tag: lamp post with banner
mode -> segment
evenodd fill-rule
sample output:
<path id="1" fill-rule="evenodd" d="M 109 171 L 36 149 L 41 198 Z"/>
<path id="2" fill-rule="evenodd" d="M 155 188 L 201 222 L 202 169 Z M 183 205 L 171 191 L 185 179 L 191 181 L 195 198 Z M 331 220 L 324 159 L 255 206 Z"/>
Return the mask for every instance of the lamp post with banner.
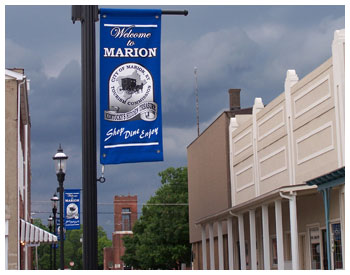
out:
<path id="1" fill-rule="evenodd" d="M 54 161 L 55 159 L 55 164 L 57 179 L 59 183 L 60 201 L 60 228 L 61 226 L 60 234 L 60 269 L 64 271 L 64 230 L 61 229 L 64 227 L 64 217 L 63 203 L 64 205 L 63 198 L 64 190 L 63 183 L 65 178 L 66 166 L 66 161 L 68 157 L 63 151 L 60 144 L 57 152 L 53 158 Z"/>
<path id="2" fill-rule="evenodd" d="M 95 5 L 72 5 L 72 20 L 74 24 L 77 20 L 81 22 L 81 57 L 82 109 L 82 174 L 83 200 L 83 219 L 84 223 L 83 232 L 83 263 L 84 269 L 97 269 L 97 181 L 104 182 L 104 176 L 97 180 L 96 163 L 96 73 L 95 22 L 99 21 L 99 15 L 102 11 Z M 136 80 L 126 76 L 123 82 L 127 93 L 136 93 L 140 94 L 144 87 L 153 87 L 149 73 L 143 76 L 151 85 L 136 84 Z M 153 102 L 146 104 L 144 101 L 142 107 L 146 107 L 147 112 L 143 113 L 138 112 L 137 115 L 144 118 L 145 121 L 156 119 L 154 111 L 157 105 Z M 154 158 L 156 155 L 158 160 L 162 160 L 163 156 L 160 149 L 160 141 L 149 142 L 146 146 L 158 146 L 159 150 L 152 150 Z M 189 11 L 161 11 L 161 14 L 174 15 L 187 15 Z M 109 112 L 108 111 L 107 115 L 114 118 L 121 117 Z M 160 16 L 158 10 L 154 17 L 160 22 Z M 147 99 L 151 97 L 151 92 L 144 91 L 148 93 Z M 123 71 L 124 67 L 120 63 L 118 66 Z M 154 24 L 144 24 L 153 28 Z M 158 68 L 158 58 L 154 65 Z M 127 114 L 132 114 L 131 110 L 126 110 Z M 121 24 L 130 24 L 134 27 L 134 22 Z M 102 17 L 110 18 L 105 13 Z M 141 50 L 144 55 L 146 48 Z M 112 48 L 107 50 L 111 54 Z M 111 75 L 109 72 L 102 75 Z M 138 64 L 132 64 L 135 65 L 142 69 Z M 129 43 L 135 43 L 131 39 Z M 157 35 L 157 40 L 161 38 Z M 151 54 L 156 54 L 154 50 Z M 125 14 L 121 17 L 126 18 Z M 107 66 L 111 67 L 111 63 Z M 158 136 L 158 129 L 156 126 L 157 132 Z M 103 144 L 100 148 L 104 148 Z M 132 154 L 136 156 L 140 154 Z M 116 68 L 114 63 L 113 68 Z M 160 122 L 160 118 L 157 122 Z"/>

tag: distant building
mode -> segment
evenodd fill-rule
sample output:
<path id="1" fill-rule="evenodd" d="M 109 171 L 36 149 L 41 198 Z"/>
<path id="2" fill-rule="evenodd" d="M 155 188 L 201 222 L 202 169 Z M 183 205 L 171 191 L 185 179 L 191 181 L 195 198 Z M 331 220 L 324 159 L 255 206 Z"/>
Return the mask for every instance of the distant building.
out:
<path id="1" fill-rule="evenodd" d="M 132 228 L 137 219 L 137 195 L 133 196 L 127 195 L 129 196 L 114 196 L 114 230 L 112 238 L 113 246 L 108 248 L 104 248 L 104 268 L 105 270 L 109 269 L 118 270 L 128 269 L 121 260 L 121 256 L 124 255 L 125 248 L 124 247 L 122 238 L 126 235 L 133 235 Z"/>
<path id="2" fill-rule="evenodd" d="M 31 125 L 28 100 L 28 94 L 30 87 L 30 82 L 24 74 L 24 69 L 14 69 L 10 70 L 6 69 L 5 74 L 5 247 L 5 269 L 33 269 L 32 264 L 32 246 L 38 245 L 42 242 L 54 242 L 58 239 L 51 234 L 31 224 L 31 143 L 30 137 Z"/>
<path id="3" fill-rule="evenodd" d="M 230 157 L 229 152 L 229 129 L 230 119 L 238 115 L 246 115 L 252 113 L 252 108 L 247 108 L 241 109 L 240 102 L 241 89 L 229 89 L 229 110 L 224 112 L 188 146 L 187 150 L 188 158 L 188 167 L 189 171 L 188 175 L 189 209 L 189 219 L 190 241 L 192 244 L 194 263 L 194 269 L 200 269 L 197 260 L 200 254 L 197 244 L 201 242 L 201 228 L 194 223 L 205 215 L 213 214 L 231 207 L 230 170 L 229 163 Z"/>
<path id="4" fill-rule="evenodd" d="M 228 119 L 226 115 L 222 115 L 188 146 L 188 169 L 190 240 L 192 247 L 194 269 L 281 269 L 345 269 L 345 88 L 345 30 L 335 31 L 332 49 L 332 57 L 300 80 L 294 70 L 287 70 L 284 92 L 267 105 L 263 105 L 261 98 L 255 98 L 252 114 L 236 114 Z"/>

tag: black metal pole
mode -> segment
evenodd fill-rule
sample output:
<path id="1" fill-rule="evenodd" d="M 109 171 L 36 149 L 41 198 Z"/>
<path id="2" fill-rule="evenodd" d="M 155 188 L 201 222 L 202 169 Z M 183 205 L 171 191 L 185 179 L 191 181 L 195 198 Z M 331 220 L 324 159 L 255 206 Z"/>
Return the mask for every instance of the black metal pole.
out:
<path id="1" fill-rule="evenodd" d="M 63 199 L 64 189 L 63 184 L 65 175 L 61 170 L 57 175 L 58 180 L 59 182 L 60 202 L 60 269 L 63 270 L 64 270 L 64 212 L 63 207 L 64 203 Z"/>
<path id="2" fill-rule="evenodd" d="M 52 270 L 52 251 L 53 247 L 52 243 L 50 243 L 50 270 Z M 49 232 L 52 233 L 52 220 L 51 222 L 50 220 L 51 224 L 49 224 Z M 51 216 L 50 217 L 51 219 Z"/>
<path id="3" fill-rule="evenodd" d="M 97 195 L 96 148 L 96 78 L 95 74 L 96 70 L 95 49 L 95 22 L 98 21 L 98 6 L 72 6 L 72 17 L 73 23 L 79 19 L 81 23 L 81 51 L 82 73 L 82 175 L 83 197 L 83 269 L 97 269 Z"/>
<path id="4" fill-rule="evenodd" d="M 53 233 L 57 236 L 56 229 L 56 218 L 57 208 L 53 207 L 52 211 L 53 211 L 54 227 Z M 56 243 L 52 244 L 54 245 L 53 247 L 54 251 L 52 252 L 54 252 L 53 257 L 54 258 L 53 261 L 53 266 L 55 271 L 56 269 Z"/>
<path id="5" fill-rule="evenodd" d="M 162 10 L 162 15 L 182 15 L 186 16 L 188 15 L 188 11 L 186 10 L 181 11 L 179 10 Z"/>

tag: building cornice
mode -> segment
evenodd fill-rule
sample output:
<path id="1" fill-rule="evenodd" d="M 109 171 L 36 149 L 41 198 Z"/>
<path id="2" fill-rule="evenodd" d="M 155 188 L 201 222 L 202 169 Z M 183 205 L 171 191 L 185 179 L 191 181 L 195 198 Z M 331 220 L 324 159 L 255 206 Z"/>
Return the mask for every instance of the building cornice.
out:
<path id="1" fill-rule="evenodd" d="M 23 74 L 7 69 L 5 69 L 5 79 L 11 79 L 22 80 L 26 78 L 27 77 Z"/>

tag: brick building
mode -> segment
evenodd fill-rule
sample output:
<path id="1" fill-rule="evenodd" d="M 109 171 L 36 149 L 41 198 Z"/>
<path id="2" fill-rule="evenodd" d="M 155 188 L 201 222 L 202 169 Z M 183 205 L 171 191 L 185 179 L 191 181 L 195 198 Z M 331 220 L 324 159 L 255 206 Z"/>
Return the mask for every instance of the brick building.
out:
<path id="1" fill-rule="evenodd" d="M 126 235 L 133 235 L 132 228 L 134 224 L 137 219 L 137 195 L 132 196 L 128 195 L 129 196 L 114 196 L 114 230 L 112 238 L 113 243 L 112 247 L 104 248 L 104 269 L 107 270 L 109 269 L 120 270 L 126 269 L 123 262 L 122 263 L 121 257 L 124 253 L 125 248 L 124 247 L 122 238 Z"/>

